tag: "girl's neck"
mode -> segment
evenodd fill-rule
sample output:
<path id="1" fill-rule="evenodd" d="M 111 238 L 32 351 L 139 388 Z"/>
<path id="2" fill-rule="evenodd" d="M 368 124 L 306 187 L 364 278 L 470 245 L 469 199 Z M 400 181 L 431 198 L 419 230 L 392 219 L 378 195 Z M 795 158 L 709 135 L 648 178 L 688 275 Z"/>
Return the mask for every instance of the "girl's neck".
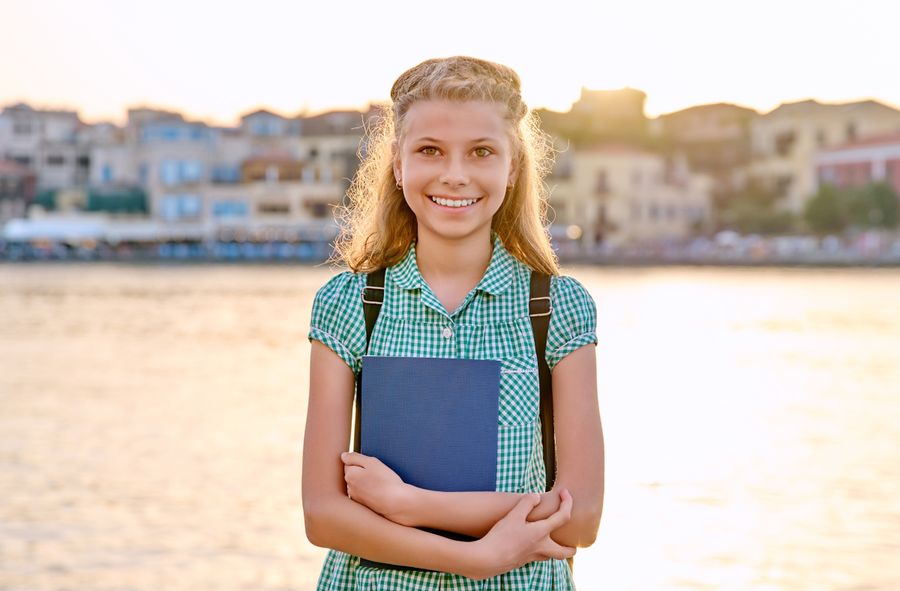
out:
<path id="1" fill-rule="evenodd" d="M 460 289 L 465 288 L 465 294 L 477 285 L 488 268 L 492 255 L 493 246 L 490 235 L 473 237 L 467 240 L 446 240 L 427 234 L 420 233 L 416 246 L 416 259 L 419 270 L 424 280 L 434 289 L 439 289 L 453 285 Z"/>

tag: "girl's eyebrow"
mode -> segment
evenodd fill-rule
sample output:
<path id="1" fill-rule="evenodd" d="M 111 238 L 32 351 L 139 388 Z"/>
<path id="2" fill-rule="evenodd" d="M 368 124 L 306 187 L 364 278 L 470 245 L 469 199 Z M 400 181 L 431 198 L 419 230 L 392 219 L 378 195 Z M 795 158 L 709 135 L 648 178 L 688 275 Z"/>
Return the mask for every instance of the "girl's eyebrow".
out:
<path id="1" fill-rule="evenodd" d="M 471 140 L 470 143 L 494 142 L 498 142 L 497 138 L 489 137 L 484 137 Z M 422 137 L 415 140 L 415 142 L 423 142 L 442 143 L 442 140 L 436 138 L 428 137 Z"/>

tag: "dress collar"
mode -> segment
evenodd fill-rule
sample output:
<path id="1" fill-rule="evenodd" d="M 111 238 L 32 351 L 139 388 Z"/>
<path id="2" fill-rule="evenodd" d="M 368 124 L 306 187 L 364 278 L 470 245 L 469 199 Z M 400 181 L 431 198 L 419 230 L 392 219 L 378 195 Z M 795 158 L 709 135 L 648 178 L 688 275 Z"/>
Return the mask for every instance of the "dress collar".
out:
<path id="1" fill-rule="evenodd" d="M 492 232 L 493 251 L 489 265 L 484 275 L 474 289 L 494 295 L 498 295 L 508 288 L 512 281 L 515 267 L 515 260 L 504 246 L 500 238 L 496 233 Z M 416 241 L 411 244 L 407 253 L 401 261 L 389 269 L 388 274 L 393 282 L 400 287 L 407 290 L 422 289 L 426 284 L 418 268 L 416 257 Z"/>

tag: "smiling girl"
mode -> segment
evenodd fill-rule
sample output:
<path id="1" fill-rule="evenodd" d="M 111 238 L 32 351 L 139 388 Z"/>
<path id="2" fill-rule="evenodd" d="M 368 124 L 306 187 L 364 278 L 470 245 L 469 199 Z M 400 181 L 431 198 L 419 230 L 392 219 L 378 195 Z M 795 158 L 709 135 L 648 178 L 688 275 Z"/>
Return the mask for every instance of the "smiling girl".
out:
<path id="1" fill-rule="evenodd" d="M 464 56 L 424 61 L 401 75 L 391 89 L 392 109 L 369 137 L 368 152 L 350 190 L 351 203 L 337 253 L 350 269 L 334 277 L 317 292 L 312 308 L 309 404 L 303 454 L 303 504 L 307 536 L 314 545 L 330 548 L 319 579 L 318 589 L 573 589 L 567 558 L 595 540 L 603 502 L 603 441 L 597 399 L 595 357 L 595 302 L 579 282 L 561 275 L 543 223 L 547 194 L 541 177 L 548 171 L 547 142 L 521 98 L 519 76 L 506 66 Z M 385 268 L 384 302 L 368 348 L 368 355 L 492 359 L 502 362 L 499 418 L 496 492 L 437 492 L 409 486 L 377 458 L 345 452 L 350 436 L 353 396 L 367 342 L 361 295 L 369 272 Z M 538 408 L 539 384 L 528 302 L 532 270 L 551 275 L 552 311 L 545 356 L 552 373 L 557 459 L 555 486 L 546 492 Z M 467 543 L 421 530 L 426 526 L 479 538 Z M 414 568 L 401 569 L 360 566 L 360 557 Z"/>

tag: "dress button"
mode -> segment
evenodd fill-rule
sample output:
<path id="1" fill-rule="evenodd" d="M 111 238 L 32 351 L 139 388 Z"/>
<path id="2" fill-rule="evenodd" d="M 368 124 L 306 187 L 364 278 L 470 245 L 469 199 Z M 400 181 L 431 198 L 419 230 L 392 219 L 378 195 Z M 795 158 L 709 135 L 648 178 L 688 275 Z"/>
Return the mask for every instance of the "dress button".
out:
<path id="1" fill-rule="evenodd" d="M 446 339 L 450 339 L 453 335 L 453 330 L 449 327 L 445 327 L 442 332 L 442 336 Z"/>

